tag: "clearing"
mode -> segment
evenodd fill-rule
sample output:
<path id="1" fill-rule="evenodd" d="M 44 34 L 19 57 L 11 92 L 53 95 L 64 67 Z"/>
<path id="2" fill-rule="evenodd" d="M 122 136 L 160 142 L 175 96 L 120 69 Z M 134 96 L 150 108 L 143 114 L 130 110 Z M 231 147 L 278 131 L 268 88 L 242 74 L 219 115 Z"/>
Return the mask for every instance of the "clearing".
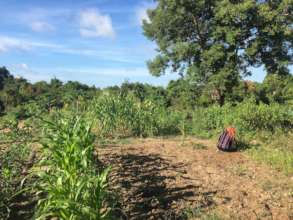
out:
<path id="1" fill-rule="evenodd" d="M 293 219 L 293 178 L 284 175 L 268 167 L 251 160 L 242 152 L 226 153 L 217 151 L 215 147 L 215 141 L 189 138 L 182 143 L 179 138 L 148 138 L 146 139 L 133 139 L 99 148 L 98 151 L 100 160 L 105 164 L 112 166 L 110 181 L 111 190 L 117 193 L 120 208 L 121 206 L 120 216 L 125 216 L 124 219 L 215 219 Z"/>

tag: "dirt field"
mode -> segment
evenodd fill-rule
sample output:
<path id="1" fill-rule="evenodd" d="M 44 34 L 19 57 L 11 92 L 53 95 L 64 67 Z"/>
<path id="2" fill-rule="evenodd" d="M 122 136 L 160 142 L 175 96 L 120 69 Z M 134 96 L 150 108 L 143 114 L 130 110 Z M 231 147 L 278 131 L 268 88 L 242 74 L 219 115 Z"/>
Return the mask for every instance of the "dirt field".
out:
<path id="1" fill-rule="evenodd" d="M 112 190 L 118 194 L 120 205 L 126 219 L 204 219 L 278 219 L 282 220 L 293 219 L 293 178 L 285 176 L 267 167 L 250 160 L 241 152 L 230 153 L 218 152 L 215 147 L 215 142 L 190 138 L 182 144 L 180 139 L 176 138 L 159 139 L 136 139 L 125 143 L 97 148 L 102 163 L 112 166 L 112 173 L 110 178 Z"/>

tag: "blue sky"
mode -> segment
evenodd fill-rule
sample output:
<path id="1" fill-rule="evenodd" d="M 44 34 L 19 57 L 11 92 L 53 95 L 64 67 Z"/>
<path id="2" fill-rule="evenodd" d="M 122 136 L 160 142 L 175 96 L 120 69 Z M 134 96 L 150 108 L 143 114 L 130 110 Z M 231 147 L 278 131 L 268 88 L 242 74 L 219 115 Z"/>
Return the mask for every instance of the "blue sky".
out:
<path id="1" fill-rule="evenodd" d="M 146 19 L 146 9 L 154 6 L 153 1 L 129 0 L 54 0 L 47 1 L 43 0 L 0 0 L 0 66 L 5 66 L 15 75 L 19 75 L 33 82 L 43 80 L 48 80 L 54 77 L 61 79 L 62 81 L 75 80 L 91 85 L 102 87 L 119 84 L 126 80 L 133 82 L 137 81 L 160 85 L 166 85 L 170 79 L 174 79 L 178 76 L 172 73 L 162 77 L 152 77 L 148 72 L 145 61 L 155 56 L 155 44 L 147 40 L 142 33 L 141 23 L 142 19 Z M 250 79 L 260 81 L 264 78 L 264 72 L 260 69 L 256 69 Z"/>

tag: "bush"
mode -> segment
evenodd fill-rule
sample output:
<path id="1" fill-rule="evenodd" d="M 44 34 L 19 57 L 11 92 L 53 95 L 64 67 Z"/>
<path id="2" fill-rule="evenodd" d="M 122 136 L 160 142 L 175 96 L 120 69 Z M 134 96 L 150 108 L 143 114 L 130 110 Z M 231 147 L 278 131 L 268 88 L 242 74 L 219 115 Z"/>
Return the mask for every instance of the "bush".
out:
<path id="1" fill-rule="evenodd" d="M 212 106 L 208 108 L 200 108 L 196 109 L 193 113 L 193 132 L 200 135 L 207 136 L 212 136 L 213 134 L 218 133 L 224 128 L 228 126 L 233 126 L 237 128 L 238 134 L 242 136 L 249 134 L 253 136 L 262 131 L 267 132 L 273 134 L 279 132 L 286 132 L 290 131 L 293 127 L 293 108 L 289 106 L 281 105 L 275 103 L 270 105 L 268 105 L 261 103 L 258 106 L 253 100 L 249 100 L 241 103 L 236 106 L 232 106 L 228 104 L 221 107 L 219 106 Z"/>

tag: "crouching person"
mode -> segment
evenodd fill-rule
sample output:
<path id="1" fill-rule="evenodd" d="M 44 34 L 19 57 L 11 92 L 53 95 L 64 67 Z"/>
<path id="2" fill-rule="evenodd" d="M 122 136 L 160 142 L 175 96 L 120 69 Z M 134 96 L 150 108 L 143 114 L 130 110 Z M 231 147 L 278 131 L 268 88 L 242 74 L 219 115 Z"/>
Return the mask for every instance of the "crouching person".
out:
<path id="1" fill-rule="evenodd" d="M 217 145 L 217 147 L 219 150 L 231 152 L 236 150 L 236 143 L 235 139 L 236 133 L 236 129 L 233 127 L 227 127 L 220 136 Z"/>

